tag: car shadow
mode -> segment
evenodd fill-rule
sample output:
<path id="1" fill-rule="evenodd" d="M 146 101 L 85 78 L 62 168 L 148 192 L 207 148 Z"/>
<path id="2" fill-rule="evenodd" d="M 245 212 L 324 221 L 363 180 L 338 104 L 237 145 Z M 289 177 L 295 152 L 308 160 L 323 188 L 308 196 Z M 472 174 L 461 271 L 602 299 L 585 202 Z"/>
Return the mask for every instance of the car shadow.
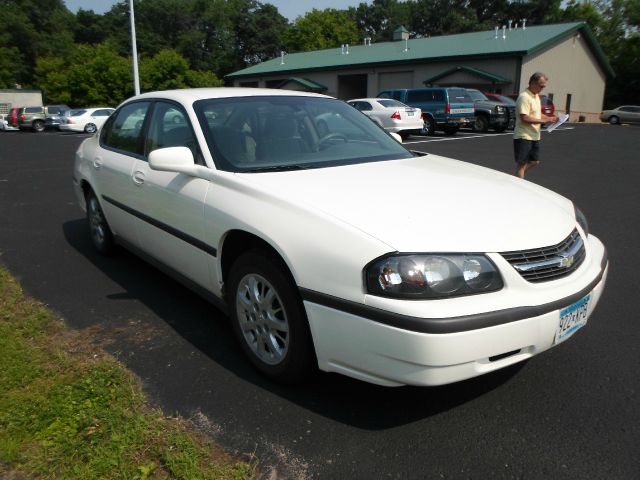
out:
<path id="1" fill-rule="evenodd" d="M 69 245 L 123 289 L 124 293 L 107 295 L 108 300 L 136 299 L 158 316 L 126 325 L 116 321 L 92 320 L 100 323 L 98 339 L 110 353 L 114 354 L 137 375 L 163 379 L 162 375 L 151 375 L 140 368 L 162 368 L 159 361 L 151 366 L 140 367 L 131 353 L 144 348 L 144 336 L 141 342 L 138 334 L 168 327 L 218 365 L 244 381 L 270 392 L 313 412 L 338 422 L 368 430 L 382 430 L 392 428 L 442 413 L 474 399 L 503 385 L 524 367 L 522 363 L 505 369 L 451 385 L 436 387 L 382 387 L 355 380 L 338 374 L 319 372 L 303 383 L 291 386 L 280 385 L 269 380 L 252 367 L 237 344 L 228 318 L 211 304 L 176 281 L 124 249 L 118 249 L 113 256 L 106 258 L 96 253 L 87 235 L 85 219 L 79 219 L 63 223 L 63 233 Z M 162 405 L 162 391 L 171 391 L 171 385 L 154 385 L 156 401 Z M 83 325 L 69 325 L 73 328 L 98 328 L 86 315 Z M 159 355 L 178 354 L 157 349 Z"/>

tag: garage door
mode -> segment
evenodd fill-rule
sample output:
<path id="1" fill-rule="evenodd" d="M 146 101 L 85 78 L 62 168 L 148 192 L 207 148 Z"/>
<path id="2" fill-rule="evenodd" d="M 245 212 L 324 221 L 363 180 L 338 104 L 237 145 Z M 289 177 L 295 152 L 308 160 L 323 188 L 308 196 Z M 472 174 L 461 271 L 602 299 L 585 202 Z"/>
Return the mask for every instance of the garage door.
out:
<path id="1" fill-rule="evenodd" d="M 391 72 L 379 73 L 378 76 L 379 91 L 398 88 L 413 88 L 413 71 L 408 71 L 404 72 Z"/>

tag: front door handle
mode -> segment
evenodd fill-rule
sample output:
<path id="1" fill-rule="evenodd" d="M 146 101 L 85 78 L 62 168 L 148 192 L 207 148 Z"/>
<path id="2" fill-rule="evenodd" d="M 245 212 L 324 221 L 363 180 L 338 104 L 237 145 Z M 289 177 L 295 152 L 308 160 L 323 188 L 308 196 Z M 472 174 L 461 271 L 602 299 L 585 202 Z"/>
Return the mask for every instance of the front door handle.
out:
<path id="1" fill-rule="evenodd" d="M 132 178 L 133 182 L 137 185 L 143 185 L 145 181 L 145 177 L 144 173 L 140 171 L 137 171 L 133 173 Z"/>
<path id="2" fill-rule="evenodd" d="M 98 156 L 94 158 L 93 165 L 95 169 L 99 170 L 101 167 L 103 163 L 103 161 L 102 157 Z"/>

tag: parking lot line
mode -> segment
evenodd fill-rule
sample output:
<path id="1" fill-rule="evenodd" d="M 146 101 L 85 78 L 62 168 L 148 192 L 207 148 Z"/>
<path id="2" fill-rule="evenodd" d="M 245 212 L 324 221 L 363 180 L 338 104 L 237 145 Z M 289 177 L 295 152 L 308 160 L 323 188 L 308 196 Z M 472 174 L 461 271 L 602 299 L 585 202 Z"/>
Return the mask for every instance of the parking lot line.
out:
<path id="1" fill-rule="evenodd" d="M 514 132 L 507 132 L 503 133 L 484 134 L 474 135 L 468 135 L 462 136 L 458 135 L 453 137 L 435 138 L 431 138 L 423 140 L 418 140 L 406 141 L 402 144 L 414 144 L 435 142 L 442 141 L 450 141 L 480 138 L 502 136 L 512 136 Z M 555 131 L 573 130 L 576 127 L 557 128 Z M 463 134 L 467 132 L 465 132 L 458 132 Z M 547 133 L 544 129 L 543 132 Z"/>

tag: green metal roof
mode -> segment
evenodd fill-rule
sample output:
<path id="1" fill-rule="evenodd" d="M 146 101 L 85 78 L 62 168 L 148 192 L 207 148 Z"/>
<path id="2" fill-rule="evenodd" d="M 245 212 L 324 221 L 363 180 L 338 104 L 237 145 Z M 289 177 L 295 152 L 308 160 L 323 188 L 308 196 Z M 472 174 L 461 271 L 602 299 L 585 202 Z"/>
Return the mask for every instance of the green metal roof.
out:
<path id="1" fill-rule="evenodd" d="M 457 66 L 428 79 L 423 82 L 426 85 L 433 83 L 440 79 L 448 76 L 459 71 L 463 71 L 489 80 L 496 83 L 511 83 L 511 80 L 501 76 L 479 69 L 471 67 L 465 66 Z"/>
<path id="2" fill-rule="evenodd" d="M 610 76 L 615 75 L 606 57 L 590 29 L 584 22 L 569 23 L 535 26 L 506 30 L 506 38 L 502 39 L 502 30 L 498 31 L 497 39 L 494 30 L 435 37 L 412 39 L 401 41 L 374 43 L 370 45 L 349 45 L 347 53 L 343 54 L 341 48 L 330 49 L 285 55 L 283 61 L 278 57 L 227 75 L 231 79 L 264 75 L 291 75 L 295 72 L 304 71 L 351 68 L 361 66 L 388 65 L 402 63 L 416 63 L 457 58 L 524 55 L 535 53 L 579 31 L 583 33 L 602 69 Z"/>
<path id="3" fill-rule="evenodd" d="M 310 91 L 317 92 L 324 92 L 328 90 L 328 87 L 308 79 L 297 77 L 290 77 L 282 82 L 278 88 L 282 88 L 285 85 L 291 82 L 297 83 Z"/>

